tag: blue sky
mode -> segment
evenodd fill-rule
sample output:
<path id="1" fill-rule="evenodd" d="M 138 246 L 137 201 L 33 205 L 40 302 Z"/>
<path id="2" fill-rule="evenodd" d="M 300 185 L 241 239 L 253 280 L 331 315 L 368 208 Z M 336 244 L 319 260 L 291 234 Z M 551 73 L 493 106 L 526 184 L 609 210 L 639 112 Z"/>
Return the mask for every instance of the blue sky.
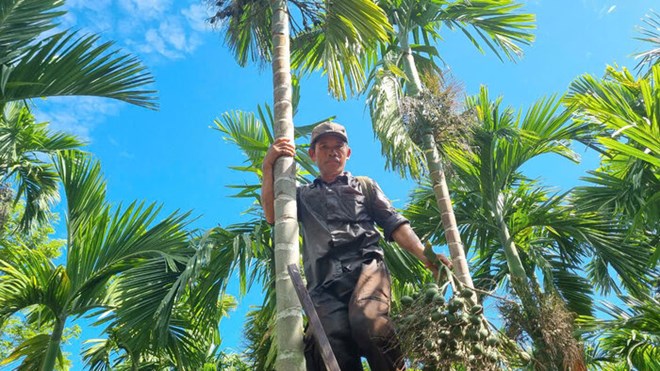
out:
<path id="1" fill-rule="evenodd" d="M 174 210 L 191 210 L 197 218 L 193 226 L 202 229 L 239 222 L 248 205 L 245 200 L 227 198 L 233 192 L 225 186 L 242 182 L 241 175 L 228 169 L 229 165 L 241 165 L 243 157 L 211 127 L 215 118 L 230 110 L 255 111 L 257 104 L 272 102 L 270 69 L 253 67 L 239 68 L 224 45 L 219 31 L 210 29 L 204 21 L 209 14 L 205 0 L 66 0 L 67 11 L 60 27 L 101 34 L 102 40 L 115 40 L 118 47 L 139 57 L 156 78 L 160 109 L 152 111 L 109 100 L 89 98 L 60 98 L 36 101 L 38 119 L 51 122 L 52 128 L 78 134 L 89 143 L 88 149 L 99 158 L 108 181 L 108 197 L 112 202 L 125 204 L 137 199 L 163 203 L 165 214 Z M 540 97 L 563 93 L 574 78 L 584 73 L 601 76 L 607 64 L 616 64 L 633 68 L 637 62 L 630 55 L 642 50 L 635 27 L 642 24 L 641 18 L 657 3 L 649 0 L 623 1 L 601 0 L 524 1 L 526 11 L 537 15 L 536 43 L 524 48 L 525 56 L 516 63 L 499 61 L 492 53 L 481 54 L 460 34 L 444 29 L 438 48 L 454 77 L 462 83 L 467 94 L 475 94 L 482 84 L 488 86 L 491 96 L 503 96 L 505 104 L 524 110 Z M 353 152 L 347 168 L 354 173 L 374 177 L 398 207 L 404 207 L 411 183 L 385 171 L 378 144 L 373 139 L 369 117 L 362 97 L 339 103 L 329 96 L 322 76 L 313 76 L 302 81 L 302 97 L 295 123 L 302 126 L 334 114 L 347 127 Z M 576 184 L 585 170 L 594 168 L 598 160 L 594 154 L 585 152 L 580 165 L 550 158 L 540 159 L 526 168 L 529 176 L 541 178 L 546 184 L 566 189 Z M 258 304 L 262 298 L 254 291 L 221 327 L 225 347 L 240 350 L 243 316 L 249 304 Z M 80 346 L 77 342 L 67 348 L 80 369 Z M 97 336 L 98 331 L 84 326 L 81 341 Z"/>

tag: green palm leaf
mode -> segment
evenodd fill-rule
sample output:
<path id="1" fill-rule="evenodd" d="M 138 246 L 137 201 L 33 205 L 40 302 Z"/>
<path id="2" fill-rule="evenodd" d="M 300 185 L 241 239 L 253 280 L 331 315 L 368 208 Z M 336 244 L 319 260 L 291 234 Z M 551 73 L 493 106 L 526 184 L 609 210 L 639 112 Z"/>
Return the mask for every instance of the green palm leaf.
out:
<path id="1" fill-rule="evenodd" d="M 660 167 L 660 124 L 658 110 L 660 106 L 660 67 L 656 63 L 645 77 L 636 78 L 625 68 L 618 70 L 614 67 L 607 66 L 605 79 L 597 79 L 589 75 L 581 76 L 572 83 L 566 102 L 577 109 L 577 120 L 595 127 L 598 134 L 597 139 L 605 155 L 599 169 L 586 178 L 592 185 L 578 188 L 576 194 L 583 203 L 599 210 L 609 210 L 626 218 L 632 227 L 630 233 L 646 233 L 652 244 L 658 245 L 657 236 L 652 232 L 658 229 L 658 213 L 660 202 L 660 177 L 657 172 Z M 655 264 L 660 256 L 658 248 L 650 259 L 651 266 Z"/>
<path id="2" fill-rule="evenodd" d="M 353 94 L 361 92 L 365 86 L 368 66 L 374 63 L 376 56 L 376 46 L 387 41 L 392 28 L 383 10 L 370 0 L 340 0 L 327 3 L 327 10 L 320 15 L 318 26 L 300 33 L 294 39 L 292 43 L 292 67 L 306 73 L 322 70 L 328 76 L 328 89 L 337 98 L 346 99 L 349 93 Z"/>
<path id="3" fill-rule="evenodd" d="M 0 361 L 0 365 L 5 365 L 22 359 L 21 363 L 14 369 L 18 371 L 31 371 L 41 369 L 43 365 L 43 361 L 47 350 L 50 339 L 50 336 L 46 334 L 38 334 L 22 343 L 4 360 Z M 58 368 L 64 369 L 64 358 L 62 352 L 60 351 L 57 356 L 57 362 Z"/>
<path id="4" fill-rule="evenodd" d="M 481 39 L 498 58 L 503 59 L 500 50 L 510 60 L 523 56 L 519 44 L 530 45 L 535 38 L 529 31 L 535 29 L 535 16 L 531 14 L 520 14 L 515 12 L 524 6 L 511 0 L 502 1 L 496 0 L 482 0 L 480 1 L 463 1 L 447 2 L 445 7 L 437 14 L 435 20 L 444 22 L 450 29 L 456 28 L 462 31 L 479 51 L 484 52 L 477 39 Z M 473 35 L 468 27 L 473 29 L 477 35 Z"/>
<path id="5" fill-rule="evenodd" d="M 381 143 L 381 150 L 386 159 L 386 167 L 396 171 L 402 176 L 408 174 L 414 178 L 419 178 L 427 168 L 419 145 L 410 136 L 409 129 L 403 121 L 401 109 L 403 94 L 399 80 L 402 72 L 390 64 L 385 64 L 382 68 L 375 70 L 372 77 L 374 82 L 371 86 L 367 100 L 370 111 L 374 133 Z"/>
<path id="6" fill-rule="evenodd" d="M 245 66 L 249 61 L 263 63 L 268 63 L 271 59 L 271 51 L 272 45 L 270 24 L 272 15 L 272 11 L 270 6 L 270 2 L 265 0 L 251 1 L 247 1 L 231 0 L 225 7 L 218 10 L 215 16 L 209 21 L 213 24 L 220 24 L 225 34 L 225 42 L 233 53 L 236 60 L 241 66 Z"/>
<path id="7" fill-rule="evenodd" d="M 657 115 L 657 103 L 660 99 L 660 66 L 653 67 L 649 78 L 636 79 L 626 68 L 620 71 L 608 66 L 605 80 L 600 80 L 588 75 L 582 76 L 572 83 L 566 101 L 578 108 L 579 118 L 589 123 L 600 125 L 613 139 L 622 135 L 630 141 L 629 143 L 617 143 L 605 137 L 605 146 L 615 144 L 615 151 L 623 151 L 626 155 L 639 158 L 658 167 L 658 156 L 660 156 L 660 125 Z M 625 150 L 625 146 L 633 147 Z"/>
<path id="8" fill-rule="evenodd" d="M 31 44 L 43 33 L 55 27 L 53 20 L 66 12 L 54 10 L 63 5 L 64 1 L 60 0 L 3 0 L 0 4 L 0 65 L 7 65 L 22 53 L 23 48 Z"/>
<path id="9" fill-rule="evenodd" d="M 626 306 L 626 309 L 610 303 L 604 303 L 603 311 L 612 319 L 603 320 L 590 317 L 582 317 L 578 319 L 583 331 L 590 338 L 596 340 L 603 357 L 608 361 L 608 368 L 618 365 L 632 369 L 654 369 L 659 366 L 660 352 L 659 346 L 660 342 L 660 305 L 657 299 L 647 296 L 641 299 L 637 299 L 625 295 L 621 299 Z"/>
<path id="10" fill-rule="evenodd" d="M 107 42 L 95 47 L 100 36 L 92 35 L 76 38 L 76 33 L 59 33 L 26 48 L 18 60 L 1 70 L 0 104 L 15 101 L 47 96 L 59 96 L 86 95 L 112 98 L 148 108 L 156 108 L 154 101 L 154 91 L 146 90 L 139 90 L 139 88 L 153 82 L 153 78 L 139 62 L 136 58 L 110 50 L 113 43 Z"/>
<path id="11" fill-rule="evenodd" d="M 646 25 L 640 28 L 641 37 L 635 39 L 649 43 L 652 49 L 637 54 L 634 56 L 640 60 L 635 68 L 640 71 L 646 67 L 649 73 L 654 65 L 658 64 L 660 60 L 660 14 L 652 10 L 643 20 Z"/>
<path id="12" fill-rule="evenodd" d="M 4 322 L 7 318 L 22 309 L 35 305 L 43 305 L 54 310 L 59 304 L 46 301 L 45 289 L 55 268 L 45 256 L 38 251 L 32 251 L 23 247 L 4 251 L 5 258 L 0 261 L 0 303 L 0 323 Z"/>

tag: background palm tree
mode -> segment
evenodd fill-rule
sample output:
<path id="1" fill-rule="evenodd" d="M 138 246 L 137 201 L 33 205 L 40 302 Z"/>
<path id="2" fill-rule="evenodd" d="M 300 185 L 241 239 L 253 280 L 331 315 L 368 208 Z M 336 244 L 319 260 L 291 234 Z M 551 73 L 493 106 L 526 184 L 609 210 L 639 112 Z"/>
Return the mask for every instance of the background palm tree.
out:
<path id="1" fill-rule="evenodd" d="M 50 259 L 55 259 L 60 256 L 64 241 L 60 239 L 52 239 L 48 237 L 54 233 L 54 225 L 58 219 L 56 214 L 47 217 L 50 222 L 38 225 L 29 233 L 21 233 L 18 228 L 24 208 L 21 202 L 12 207 L 11 199 L 9 203 L 10 208 L 4 228 L 4 233 L 0 234 L 0 260 L 4 259 L 5 252 L 27 247 L 31 250 L 39 251 Z M 37 318 L 28 315 L 17 315 L 7 319 L 0 326 L 0 359 L 7 359 L 15 348 L 22 343 L 38 334 L 50 334 L 50 328 Z M 81 333 L 81 326 L 74 325 L 66 328 L 63 332 L 63 342 L 66 343 L 73 338 L 77 338 Z M 64 369 L 70 366 L 70 362 L 64 358 Z M 30 313 L 29 311 L 22 311 L 22 314 Z"/>
<path id="2" fill-rule="evenodd" d="M 616 305 L 605 303 L 603 310 L 611 319 L 602 319 L 586 316 L 580 318 L 581 331 L 597 345 L 592 350 L 592 363 L 604 369 L 654 369 L 660 366 L 660 319 L 660 303 L 657 298 L 649 297 L 638 299 L 628 296 L 623 296 L 622 301 L 628 308 L 622 308 Z"/>
<path id="3" fill-rule="evenodd" d="M 9 188 L 10 183 L 16 184 L 17 191 L 14 197 L 14 204 L 24 197 L 25 203 L 25 209 L 18 227 L 24 231 L 30 230 L 34 223 L 42 223 L 47 221 L 48 209 L 58 198 L 58 185 L 57 176 L 52 165 L 45 160 L 48 155 L 52 155 L 62 150 L 78 148 L 83 144 L 75 137 L 61 132 L 55 133 L 48 130 L 48 123 L 37 123 L 33 115 L 25 104 L 21 102 L 13 102 L 5 105 L 0 118 L 0 183 Z M 0 220 L 0 228 L 4 224 L 4 220 Z"/>
<path id="4" fill-rule="evenodd" d="M 434 58 L 440 55 L 433 42 L 440 38 L 440 26 L 461 29 L 476 47 L 482 50 L 477 38 L 470 31 L 470 27 L 500 59 L 500 51 L 510 60 L 522 53 L 518 44 L 529 44 L 534 38 L 528 31 L 533 28 L 534 16 L 527 14 L 516 14 L 521 5 L 511 1 L 488 1 L 476 3 L 462 2 L 444 2 L 412 0 L 397 0 L 380 2 L 392 24 L 396 25 L 396 31 L 382 48 L 381 60 L 372 72 L 373 83 L 369 93 L 369 104 L 375 134 L 379 139 L 389 167 L 399 171 L 401 175 L 409 174 L 418 180 L 423 172 L 428 171 L 442 218 L 447 243 L 458 279 L 469 288 L 473 286 L 466 258 L 465 248 L 458 231 L 440 154 L 443 147 L 435 141 L 442 136 L 442 132 L 456 132 L 456 127 L 467 124 L 456 112 L 455 91 L 438 77 L 440 69 L 434 62 Z M 459 140 L 445 136 L 449 140 Z"/>
<path id="5" fill-rule="evenodd" d="M 482 88 L 480 95 L 469 100 L 468 105 L 477 115 L 480 125 L 476 127 L 469 151 L 464 148 L 449 148 L 446 153 L 456 174 L 451 183 L 454 190 L 459 226 L 468 243 L 476 247 L 478 287 L 493 291 L 508 275 L 511 286 L 522 303 L 523 328 L 536 344 L 537 356 L 544 366 L 568 367 L 563 357 L 567 352 L 567 344 L 548 344 L 543 331 L 558 330 L 558 324 L 546 313 L 548 308 L 557 314 L 564 304 L 550 298 L 558 295 L 566 302 L 570 311 L 580 314 L 592 313 L 591 285 L 600 288 L 607 287 L 609 280 L 608 268 L 614 269 L 627 287 L 635 288 L 637 280 L 648 282 L 650 272 L 640 248 L 626 239 L 625 231 L 608 217 L 579 207 L 568 195 L 553 195 L 521 172 L 521 166 L 540 155 L 554 153 L 574 161 L 579 158 L 569 147 L 571 141 L 586 141 L 591 135 L 590 125 L 570 122 L 571 110 L 562 110 L 558 99 L 539 100 L 524 114 L 514 112 L 511 108 L 501 106 L 501 98 L 491 102 L 486 89 Z M 427 234 L 437 236 L 437 216 L 429 209 L 431 194 L 429 189 L 424 189 L 415 194 L 408 216 Z M 573 319 L 569 314 L 563 322 L 569 326 L 564 338 L 571 339 Z M 583 278 L 585 262 L 591 282 Z M 601 263 L 605 267 L 604 278 L 600 273 Z"/>
<path id="6" fill-rule="evenodd" d="M 33 308 L 33 314 L 53 325 L 51 335 L 38 335 L 18 347 L 12 356 L 12 360 L 25 356 L 21 365 L 27 369 L 52 370 L 59 353 L 63 329 L 68 318 L 81 316 L 95 310 L 116 310 L 113 316 L 130 325 L 141 321 L 141 329 L 150 328 L 149 335 L 164 335 L 147 339 L 153 344 L 163 345 L 168 343 L 167 331 L 172 330 L 173 322 L 162 308 L 171 306 L 176 297 L 168 295 L 168 285 L 164 283 L 164 277 L 175 275 L 184 269 L 190 252 L 184 227 L 186 215 L 175 213 L 157 223 L 153 223 L 158 214 L 158 206 L 133 203 L 125 208 L 118 207 L 113 213 L 105 201 L 105 183 L 101 176 L 99 164 L 80 152 L 66 151 L 55 157 L 55 168 L 66 195 L 66 212 L 67 247 L 66 264 L 56 266 L 40 252 L 24 248 L 11 249 L 0 262 L 0 322 L 22 309 Z M 146 322 L 142 316 L 157 313 L 163 315 Z M 112 305 L 118 302 L 135 306 L 117 308 Z"/>
<path id="7" fill-rule="evenodd" d="M 185 370 L 224 370 L 224 365 L 228 362 L 227 355 L 218 349 L 221 342 L 218 326 L 221 318 L 227 316 L 229 311 L 237 306 L 233 296 L 225 295 L 214 305 L 209 307 L 217 309 L 215 318 L 208 321 L 197 321 L 195 314 L 191 309 L 189 298 L 183 298 L 176 303 L 172 315 L 172 329 L 169 336 L 180 338 L 168 340 L 169 345 L 164 347 L 149 346 L 149 340 L 136 336 L 134 332 L 148 329 L 133 327 L 129 333 L 127 324 L 116 321 L 103 331 L 108 337 L 104 339 L 92 339 L 85 342 L 86 348 L 83 354 L 83 359 L 86 365 L 92 370 L 145 369 L 166 369 L 173 368 Z"/>
<path id="8" fill-rule="evenodd" d="M 43 124 L 36 124 L 26 105 L 33 98 L 82 95 L 112 98 L 148 108 L 156 108 L 154 91 L 142 89 L 153 82 L 153 78 L 135 57 L 112 50 L 112 41 L 99 44 L 100 38 L 96 35 L 78 36 L 75 32 L 65 31 L 52 33 L 57 26 L 57 19 L 66 13 L 58 9 L 64 4 L 64 0 L 3 0 L 0 5 L 0 106 L 2 131 L 0 139 L 0 176 L 3 182 L 11 180 L 16 188 L 15 199 L 25 197 L 26 209 L 20 228 L 27 229 L 35 222 L 44 222 L 45 211 L 58 197 L 56 184 L 51 166 L 36 154 L 78 147 L 82 144 L 71 136 L 59 133 L 49 133 Z"/>
<path id="9" fill-rule="evenodd" d="M 638 276 L 620 278 L 625 291 L 620 288 L 619 279 L 607 275 L 609 265 L 597 258 L 590 265 L 590 276 L 601 278 L 603 293 L 614 291 L 626 307 L 605 302 L 603 310 L 613 319 L 604 320 L 589 316 L 582 317 L 579 322 L 591 345 L 593 363 L 606 368 L 657 368 L 658 341 L 657 336 L 657 291 L 660 280 L 658 239 L 660 200 L 660 123 L 656 112 L 660 101 L 660 66 L 652 61 L 653 53 L 646 54 L 649 71 L 640 70 L 640 77 L 633 76 L 627 69 L 608 66 L 604 78 L 598 78 L 588 75 L 580 76 L 571 85 L 565 102 L 576 109 L 576 120 L 592 126 L 596 136 L 591 145 L 601 153 L 600 167 L 583 178 L 588 184 L 575 188 L 576 202 L 589 211 L 603 214 L 616 221 L 625 232 L 626 242 L 635 245 L 635 266 L 644 265 Z M 627 265 L 627 257 L 622 259 L 620 264 Z"/>

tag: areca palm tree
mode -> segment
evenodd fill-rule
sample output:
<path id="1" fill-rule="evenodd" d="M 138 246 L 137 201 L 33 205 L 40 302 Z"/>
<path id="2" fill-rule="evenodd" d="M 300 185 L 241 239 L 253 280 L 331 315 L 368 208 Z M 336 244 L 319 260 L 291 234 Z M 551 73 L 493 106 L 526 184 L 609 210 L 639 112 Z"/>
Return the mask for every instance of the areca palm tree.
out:
<path id="1" fill-rule="evenodd" d="M 592 126 L 596 134 L 593 144 L 602 154 L 599 168 L 590 172 L 584 179 L 588 184 L 577 188 L 575 192 L 577 202 L 585 209 L 607 215 L 625 228 L 627 240 L 637 245 L 637 255 L 652 273 L 650 277 L 643 273 L 633 284 L 625 284 L 628 294 L 624 295 L 613 278 L 606 282 L 605 291 L 614 290 L 628 308 L 622 308 L 606 302 L 604 311 L 611 316 L 612 320 L 601 320 L 590 317 L 581 318 L 581 328 L 594 345 L 593 363 L 610 368 L 646 368 L 657 363 L 658 344 L 657 333 L 657 297 L 653 297 L 653 289 L 657 290 L 659 274 L 657 263 L 660 258 L 658 239 L 660 200 L 660 179 L 658 175 L 660 167 L 660 122 L 656 112 L 660 102 L 660 66 L 653 62 L 654 54 L 647 55 L 650 68 L 639 77 L 633 76 L 626 68 L 607 67 L 604 78 L 598 78 L 588 75 L 581 76 L 572 83 L 566 102 L 576 109 L 576 120 Z M 593 273 L 605 277 L 606 265 L 596 263 Z"/>
<path id="2" fill-rule="evenodd" d="M 625 230 L 601 214 L 579 208 L 568 195 L 550 195 L 548 191 L 524 176 L 520 168 L 529 161 L 543 154 L 557 154 L 575 162 L 578 156 L 569 148 L 571 140 L 588 140 L 591 134 L 590 126 L 582 123 L 570 123 L 571 110 L 562 110 L 557 99 L 540 100 L 523 115 L 501 105 L 501 99 L 491 102 L 486 89 L 482 88 L 480 95 L 470 100 L 468 107 L 474 109 L 480 125 L 476 127 L 470 151 L 452 148 L 446 151 L 456 175 L 453 182 L 459 227 L 469 244 L 475 246 L 478 258 L 476 275 L 479 286 L 489 290 L 493 289 L 508 276 L 512 289 L 520 299 L 528 325 L 526 330 L 536 345 L 537 354 L 544 363 L 559 368 L 571 366 L 554 344 L 548 344 L 543 331 L 559 329 L 547 329 L 546 303 L 554 295 L 561 295 L 571 311 L 581 314 L 588 314 L 592 312 L 591 286 L 602 289 L 610 286 L 608 269 L 614 269 L 626 287 L 636 288 L 640 279 L 648 284 L 650 272 L 646 264 L 649 249 L 641 250 L 626 240 Z M 426 233 L 437 234 L 432 212 L 426 211 L 431 196 L 428 190 L 417 194 L 409 215 Z M 590 282 L 583 278 L 581 272 L 586 261 Z M 569 330 L 566 335 L 569 340 L 572 336 Z M 570 316 L 566 319 L 572 327 Z"/>
<path id="3" fill-rule="evenodd" d="M 260 199 L 258 191 L 261 187 L 261 165 L 267 149 L 274 140 L 274 134 L 265 123 L 274 126 L 274 119 L 270 107 L 258 108 L 258 115 L 241 112 L 233 112 L 225 113 L 220 120 L 215 120 L 216 128 L 225 135 L 226 139 L 234 143 L 247 156 L 246 165 L 234 169 L 257 174 L 257 182 L 232 187 L 239 189 L 237 196 L 250 199 L 255 202 L 248 212 L 258 217 L 246 222 L 234 224 L 225 228 L 215 228 L 208 233 L 208 241 L 215 247 L 210 257 L 210 266 L 216 267 L 216 272 L 209 277 L 207 300 L 213 300 L 221 290 L 215 282 L 227 282 L 234 271 L 238 271 L 242 295 L 256 282 L 262 287 L 265 293 L 263 303 L 255 316 L 262 318 L 258 326 L 246 326 L 247 338 L 252 341 L 249 349 L 259 348 L 254 351 L 248 351 L 249 357 L 258 369 L 279 369 L 283 366 L 278 359 L 281 351 L 280 344 L 276 339 L 278 331 L 292 332 L 295 327 L 283 331 L 277 321 L 277 297 L 282 294 L 276 288 L 277 267 L 275 261 L 276 241 L 271 237 L 272 229 L 266 222 L 258 205 Z M 301 165 L 301 169 L 296 176 L 299 181 L 305 181 L 304 176 L 305 169 L 313 171 L 312 162 L 303 148 L 298 148 L 296 162 Z M 312 127 L 309 126 L 296 130 L 296 136 L 309 134 Z M 302 360 L 297 361 L 304 364 Z"/>
<path id="4" fill-rule="evenodd" d="M 67 320 L 97 311 L 111 311 L 113 318 L 119 318 L 132 336 L 126 339 L 140 338 L 158 346 L 171 345 L 171 331 L 177 332 L 176 322 L 167 315 L 176 298 L 170 292 L 171 282 L 185 266 L 191 254 L 184 229 L 186 214 L 174 213 L 159 222 L 154 222 L 159 210 L 158 206 L 133 203 L 125 208 L 111 209 L 105 200 L 105 183 L 101 176 L 99 164 L 81 152 L 65 151 L 55 157 L 55 168 L 66 195 L 66 215 L 67 247 L 66 264 L 57 266 L 39 252 L 24 248 L 12 250 L 0 263 L 0 322 L 20 310 L 31 309 L 35 315 L 51 324 L 53 329 L 50 335 L 38 335 L 18 347 L 8 362 L 24 357 L 22 364 L 28 369 L 52 370 L 58 357 L 62 333 Z M 152 336 L 145 339 L 142 331 Z M 154 313 L 161 314 L 146 321 Z"/>
<path id="5" fill-rule="evenodd" d="M 150 345 L 150 341 L 133 334 L 138 330 L 148 333 L 151 329 L 134 327 L 128 332 L 126 324 L 115 320 L 104 332 L 108 337 L 104 339 L 93 339 L 85 341 L 86 347 L 82 358 L 90 370 L 119 370 L 142 369 L 146 368 L 161 369 L 175 368 L 185 370 L 198 370 L 224 361 L 223 353 L 219 352 L 220 338 L 217 325 L 221 318 L 228 315 L 228 311 L 234 308 L 236 304 L 233 296 L 225 295 L 218 302 L 210 306 L 215 314 L 213 319 L 209 321 L 199 321 L 191 307 L 189 298 L 184 298 L 176 303 L 172 317 L 173 330 L 170 334 L 180 337 L 180 340 L 172 339 L 167 346 L 161 347 Z"/>
<path id="6" fill-rule="evenodd" d="M 220 8 L 213 22 L 229 19 L 227 30 L 227 42 L 236 53 L 239 62 L 245 63 L 248 53 L 262 61 L 270 61 L 272 65 L 275 126 L 275 137 L 294 139 L 290 50 L 290 24 L 295 18 L 290 16 L 287 0 L 266 0 L 248 1 L 236 0 L 228 2 L 219 1 L 215 4 Z M 302 369 L 304 362 L 302 350 L 302 318 L 300 314 L 300 305 L 287 273 L 287 265 L 299 263 L 298 230 L 295 197 L 296 166 L 292 158 L 282 157 L 275 162 L 273 171 L 275 203 L 275 263 L 277 310 L 277 333 L 278 340 L 277 369 L 284 370 Z M 369 35 L 383 38 L 387 23 L 379 21 L 380 12 L 370 12 L 376 8 L 370 0 L 354 1 L 340 0 L 332 2 L 291 2 L 299 10 L 304 21 L 311 19 L 314 23 L 324 20 L 342 33 L 325 32 L 316 47 L 324 47 L 329 54 L 334 50 L 345 50 L 345 45 L 368 45 Z M 356 30 L 363 31 L 357 35 Z M 347 61 L 356 64 L 354 60 Z"/>
<path id="7" fill-rule="evenodd" d="M 486 1 L 477 3 L 458 1 L 395 0 L 380 2 L 392 23 L 396 25 L 396 32 L 388 42 L 379 64 L 372 73 L 373 82 L 369 94 L 369 102 L 374 131 L 380 141 L 389 166 L 403 175 L 409 174 L 418 179 L 424 171 L 428 171 L 442 218 L 446 239 L 458 279 L 469 288 L 473 286 L 466 258 L 465 249 L 458 231 L 440 154 L 441 147 L 436 141 L 443 131 L 448 131 L 452 125 L 465 125 L 456 111 L 454 93 L 447 87 L 433 89 L 433 85 L 442 85 L 437 78 L 422 80 L 424 76 L 438 75 L 439 67 L 433 63 L 433 58 L 440 56 L 437 49 L 430 41 L 439 39 L 441 26 L 460 29 L 476 47 L 482 50 L 478 37 L 501 59 L 501 53 L 511 60 L 522 53 L 519 44 L 529 44 L 534 38 L 528 31 L 533 28 L 534 16 L 515 12 L 522 6 L 512 1 Z"/>
<path id="8" fill-rule="evenodd" d="M 156 108 L 154 92 L 143 88 L 153 82 L 153 78 L 135 57 L 112 49 L 113 42 L 100 43 L 99 35 L 82 35 L 69 31 L 57 32 L 49 36 L 45 35 L 57 26 L 57 19 L 66 13 L 61 10 L 64 0 L 1 0 L 0 5 L 0 110 L 3 114 L 0 173 L 3 181 L 13 177 L 18 188 L 14 198 L 26 197 L 26 213 L 21 225 L 25 230 L 35 222 L 43 222 L 46 208 L 57 198 L 57 191 L 51 166 L 34 156 L 35 152 L 51 153 L 56 150 L 78 147 L 80 143 L 72 137 L 62 134 L 48 134 L 43 125 L 36 125 L 23 104 L 31 99 L 56 96 L 92 96 L 112 98 L 148 108 Z M 19 128 L 23 136 L 17 136 Z"/>
<path id="9" fill-rule="evenodd" d="M 47 123 L 36 123 L 35 119 L 27 106 L 21 102 L 13 102 L 5 105 L 0 118 L 0 183 L 15 182 L 17 191 L 14 197 L 14 203 L 24 197 L 25 201 L 25 208 L 20 224 L 21 230 L 29 230 L 34 223 L 41 223 L 46 221 L 48 208 L 54 203 L 58 196 L 58 189 L 57 176 L 52 165 L 44 160 L 46 156 L 54 154 L 58 151 L 80 147 L 82 143 L 75 137 L 64 133 L 54 133 L 48 130 Z M 0 221 L 0 226 L 4 225 L 4 221 Z"/>

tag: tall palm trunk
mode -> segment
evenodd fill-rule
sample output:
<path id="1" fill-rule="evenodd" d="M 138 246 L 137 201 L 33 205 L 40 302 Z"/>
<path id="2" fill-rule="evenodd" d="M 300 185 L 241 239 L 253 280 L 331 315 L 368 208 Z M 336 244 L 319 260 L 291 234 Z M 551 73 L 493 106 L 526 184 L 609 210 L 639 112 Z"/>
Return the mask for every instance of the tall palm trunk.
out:
<path id="1" fill-rule="evenodd" d="M 444 172 L 433 133 L 433 129 L 429 128 L 425 133 L 423 139 L 423 148 L 437 204 L 441 214 L 441 218 L 455 273 L 461 283 L 470 288 L 474 287 L 468 267 L 464 249 L 458 229 Z M 415 96 L 421 93 L 423 86 L 417 70 L 408 40 L 407 30 L 403 29 L 399 31 L 399 41 L 404 60 L 404 71 L 409 81 L 408 90 L 408 95 Z M 472 301 L 476 303 L 476 295 L 473 294 Z"/>
<path id="2" fill-rule="evenodd" d="M 44 371 L 51 371 L 55 369 L 55 365 L 58 353 L 59 353 L 64 328 L 66 320 L 66 317 L 64 318 L 57 317 L 55 321 L 53 331 L 51 335 L 47 350 L 41 370 Z"/>
<path id="3" fill-rule="evenodd" d="M 514 290 L 519 297 L 526 312 L 533 321 L 538 320 L 538 309 L 533 297 L 531 289 L 527 281 L 527 276 L 516 246 L 510 235 L 509 229 L 503 215 L 504 199 L 503 195 L 499 194 L 497 198 L 494 217 L 496 221 L 500 235 L 500 241 L 503 246 L 509 271 L 511 283 Z M 533 338 L 535 334 L 531 334 Z"/>
<path id="4" fill-rule="evenodd" d="M 304 366 L 301 306 L 287 271 L 288 264 L 299 264 L 299 252 L 296 195 L 296 167 L 294 159 L 287 157 L 280 157 L 276 162 L 274 168 L 275 222 L 274 250 L 277 312 L 276 319 L 276 332 L 277 350 L 276 369 L 282 371 L 304 370 Z M 292 88 L 290 67 L 289 16 L 286 0 L 273 0 L 271 4 L 272 10 L 272 34 L 273 58 L 272 65 L 275 125 L 274 129 L 276 137 L 286 137 L 294 141 L 294 131 L 292 115 Z"/>
<path id="5" fill-rule="evenodd" d="M 5 225 L 8 220 L 12 210 L 12 203 L 13 193 L 11 188 L 8 183 L 0 182 L 0 236 L 4 235 L 4 229 Z"/>

